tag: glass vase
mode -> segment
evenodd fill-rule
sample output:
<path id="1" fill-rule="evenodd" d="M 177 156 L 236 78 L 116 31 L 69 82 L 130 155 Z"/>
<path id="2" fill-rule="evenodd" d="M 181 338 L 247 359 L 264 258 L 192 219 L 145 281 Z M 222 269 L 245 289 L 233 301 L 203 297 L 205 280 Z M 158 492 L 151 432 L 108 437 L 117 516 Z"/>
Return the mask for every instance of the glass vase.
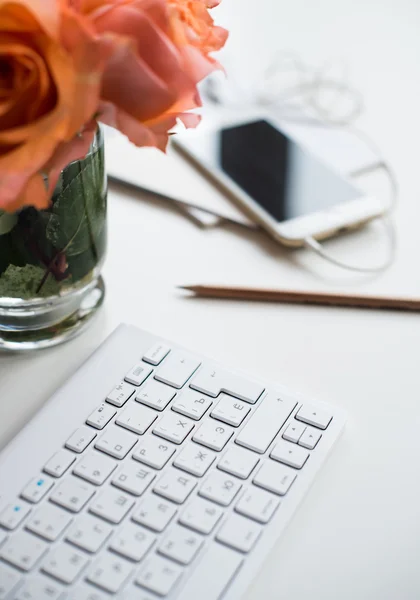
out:
<path id="1" fill-rule="evenodd" d="M 93 142 L 85 158 L 72 162 L 62 171 L 49 207 L 39 211 L 32 207 L 27 207 L 14 214 L 0 212 L 0 348 L 15 350 L 27 350 L 55 345 L 76 336 L 87 325 L 104 300 L 104 285 L 100 274 L 105 254 L 107 234 L 106 220 L 107 208 L 107 187 L 104 160 L 104 142 L 102 130 L 98 128 Z"/>

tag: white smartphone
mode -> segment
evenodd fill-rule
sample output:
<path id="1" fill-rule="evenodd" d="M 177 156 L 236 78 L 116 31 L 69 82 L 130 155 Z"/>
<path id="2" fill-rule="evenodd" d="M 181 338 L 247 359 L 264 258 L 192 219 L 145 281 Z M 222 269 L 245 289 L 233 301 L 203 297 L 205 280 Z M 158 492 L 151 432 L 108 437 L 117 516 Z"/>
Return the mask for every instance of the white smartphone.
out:
<path id="1" fill-rule="evenodd" d="M 199 128 L 174 137 L 174 144 L 225 189 L 231 194 L 251 218 L 265 228 L 269 234 L 282 243 L 289 246 L 302 246 L 306 238 L 324 239 L 345 230 L 356 228 L 384 213 L 384 207 L 378 199 L 366 196 L 349 180 L 319 159 L 300 144 L 281 131 L 275 123 L 265 119 L 248 121 L 219 127 L 213 129 Z"/>

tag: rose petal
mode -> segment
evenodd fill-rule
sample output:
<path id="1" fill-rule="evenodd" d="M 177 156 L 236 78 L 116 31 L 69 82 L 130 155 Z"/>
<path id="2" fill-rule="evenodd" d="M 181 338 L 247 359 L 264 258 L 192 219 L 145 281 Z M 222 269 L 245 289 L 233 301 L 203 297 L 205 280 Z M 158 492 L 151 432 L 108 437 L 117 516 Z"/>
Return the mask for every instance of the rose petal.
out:
<path id="1" fill-rule="evenodd" d="M 99 117 L 102 122 L 121 131 L 131 142 L 140 147 L 143 146 L 155 146 L 157 145 L 154 134 L 144 125 L 121 109 L 116 107 L 113 103 L 103 101 L 100 105 L 99 110 L 100 114 Z"/>
<path id="2" fill-rule="evenodd" d="M 30 122 L 36 118 L 40 117 L 45 104 L 44 100 L 51 85 L 49 74 L 44 62 L 35 50 L 20 42 L 19 37 L 3 35 L 0 44 L 0 56 L 5 56 L 16 74 L 14 85 L 12 92 L 11 105 L 7 113 L 0 109 L 0 129 L 8 130 L 24 122 Z"/>
<path id="3" fill-rule="evenodd" d="M 170 13 L 168 9 L 168 4 L 167 0 L 138 0 L 134 2 L 134 6 L 142 10 L 155 24 L 166 36 L 171 37 L 171 32 Z"/>
<path id="4" fill-rule="evenodd" d="M 47 191 L 44 180 L 41 174 L 37 173 L 30 178 L 20 198 L 18 198 L 16 202 L 8 207 L 9 212 L 12 208 L 14 212 L 24 206 L 33 206 L 39 210 L 46 209 L 50 204 L 50 196 Z"/>
<path id="5" fill-rule="evenodd" d="M 195 82 L 186 73 L 182 63 L 182 59 L 177 48 L 168 37 L 145 11 L 137 9 L 133 6 L 121 6 L 95 19 L 95 28 L 100 33 L 107 31 L 130 37 L 135 43 L 138 56 L 158 78 L 164 81 L 173 94 L 177 96 L 186 94 L 187 90 L 192 91 L 195 87 Z"/>
<path id="6" fill-rule="evenodd" d="M 180 119 L 186 128 L 194 128 L 198 126 L 201 121 L 202 116 L 195 113 L 181 113 L 177 115 L 178 119 Z"/>
<path id="7" fill-rule="evenodd" d="M 212 72 L 220 67 L 217 62 L 209 57 L 204 56 L 198 49 L 192 46 L 184 46 L 181 51 L 184 59 L 185 67 L 189 75 L 197 81 L 200 81 L 206 77 Z"/>
<path id="8" fill-rule="evenodd" d="M 118 0 L 109 1 L 99 0 L 73 0 L 73 3 L 78 6 L 80 11 L 84 14 L 94 13 L 93 12 L 99 9 L 106 8 L 113 5 L 117 4 Z"/>
<path id="9" fill-rule="evenodd" d="M 0 0 L 0 20 L 2 31 L 32 31 L 37 30 L 41 27 L 52 38 L 58 40 L 60 19 L 59 12 L 59 3 L 55 0 L 19 0 L 15 4 L 8 0 Z M 1 14 L 4 7 L 8 8 L 5 13 Z"/>
<path id="10" fill-rule="evenodd" d="M 64 47 L 71 53 L 74 70 L 74 84 L 69 109 L 69 138 L 73 137 L 80 129 L 83 124 L 91 119 L 95 113 L 98 107 L 102 75 L 107 60 L 112 49 L 105 40 L 98 39 L 94 32 L 81 17 L 66 9 L 63 14 L 63 24 L 61 32 L 61 37 Z"/>
<path id="11" fill-rule="evenodd" d="M 9 212 L 15 212 L 24 205 L 32 205 L 39 209 L 47 208 L 50 200 L 42 175 L 39 173 L 29 175 L 22 180 L 22 173 L 6 174 L 6 176 L 1 178 L 0 185 L 0 209 Z"/>
<path id="12" fill-rule="evenodd" d="M 156 140 L 156 146 L 161 150 L 165 152 L 170 135 L 176 134 L 176 132 L 172 133 L 168 133 L 181 121 L 186 128 L 194 128 L 200 123 L 201 119 L 200 115 L 193 113 L 176 113 L 172 114 L 168 114 L 159 122 L 148 126 L 153 133 Z"/>
<path id="13" fill-rule="evenodd" d="M 91 145 L 98 126 L 96 121 L 91 121 L 82 132 L 69 141 L 61 143 L 57 148 L 53 156 L 44 167 L 43 170 L 48 176 L 48 193 L 52 194 L 56 186 L 62 170 L 72 162 L 84 158 L 87 154 Z"/>
<path id="14" fill-rule="evenodd" d="M 97 126 L 96 122 L 91 122 L 82 134 L 70 142 L 60 144 L 54 152 L 55 147 L 53 143 L 45 148 L 43 154 L 36 154 L 37 150 L 36 139 L 32 149 L 34 159 L 27 170 L 4 168 L 6 157 L 0 158 L 0 209 L 8 210 L 13 212 L 19 206 L 31 204 L 39 208 L 45 208 L 54 189 L 63 168 L 73 161 L 82 158 L 86 155 L 94 136 Z M 19 153 L 23 152 L 23 148 L 19 148 L 8 155 L 8 160 L 13 159 L 13 154 L 18 158 Z M 48 190 L 45 184 L 43 174 L 48 175 Z M 39 198 L 35 195 L 34 190 L 41 191 Z M 39 184 L 41 180 L 43 184 L 42 189 Z M 31 186 L 29 192 L 27 186 Z M 25 147 L 24 150 L 31 150 Z"/>
<path id="15" fill-rule="evenodd" d="M 13 129 L 0 132 L 0 144 L 14 144 L 32 140 L 36 136 L 40 136 L 41 146 L 43 137 L 49 138 L 48 143 L 55 140 L 60 141 L 68 134 L 68 118 L 71 113 L 75 74 L 72 63 L 65 51 L 46 37 L 39 36 L 38 41 L 39 51 L 44 56 L 52 77 L 58 86 L 58 96 L 60 101 L 52 111 L 40 119 Z"/>
<path id="16" fill-rule="evenodd" d="M 105 101 L 115 103 L 125 112 L 142 121 L 151 119 L 164 112 L 176 101 L 176 95 L 137 55 L 134 47 L 121 38 L 114 37 L 110 42 L 113 46 L 113 53 L 107 64 L 103 78 L 102 97 Z"/>

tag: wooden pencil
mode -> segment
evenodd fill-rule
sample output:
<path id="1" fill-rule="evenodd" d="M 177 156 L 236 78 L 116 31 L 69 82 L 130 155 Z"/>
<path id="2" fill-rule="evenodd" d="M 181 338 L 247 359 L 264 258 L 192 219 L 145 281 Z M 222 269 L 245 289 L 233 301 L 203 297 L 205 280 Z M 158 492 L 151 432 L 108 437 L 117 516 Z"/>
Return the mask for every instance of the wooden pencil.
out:
<path id="1" fill-rule="evenodd" d="M 244 300 L 299 304 L 326 305 L 345 307 L 356 307 L 363 308 L 420 311 L 420 298 L 416 298 L 391 296 L 351 295 L 340 293 L 331 293 L 285 290 L 238 287 L 233 287 L 198 285 L 179 286 L 180 289 L 192 292 L 195 296 L 200 297 L 237 300 Z"/>

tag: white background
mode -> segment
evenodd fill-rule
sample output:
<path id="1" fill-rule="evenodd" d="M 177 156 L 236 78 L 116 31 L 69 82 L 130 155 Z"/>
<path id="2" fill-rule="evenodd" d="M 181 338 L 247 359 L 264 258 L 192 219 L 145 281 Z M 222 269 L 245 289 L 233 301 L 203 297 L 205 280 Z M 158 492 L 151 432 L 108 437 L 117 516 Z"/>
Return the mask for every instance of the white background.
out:
<path id="1" fill-rule="evenodd" d="M 254 72 L 277 51 L 292 50 L 314 65 L 330 59 L 344 59 L 349 66 L 351 81 L 363 92 L 366 110 L 358 125 L 374 138 L 396 170 L 400 185 L 400 201 L 396 215 L 399 248 L 394 266 L 382 276 L 369 277 L 341 272 L 302 251 L 289 253 L 261 234 L 246 235 L 231 228 L 202 232 L 174 211 L 157 202 L 146 202 L 111 191 L 109 198 L 109 252 L 104 274 L 107 286 L 106 306 L 87 333 L 65 346 L 29 355 L 0 356 L 0 446 L 5 444 L 120 321 L 132 323 L 249 372 L 268 377 L 346 409 L 350 418 L 342 438 L 245 600 L 275 599 L 316 600 L 412 600 L 420 598 L 420 502 L 419 463 L 420 451 L 419 316 L 415 314 L 185 299 L 174 287 L 179 284 L 213 282 L 320 289 L 419 295 L 420 151 L 420 2 L 416 0 L 225 0 L 217 19 L 233 31 L 224 57 L 241 65 L 242 72 Z M 348 258 L 376 261 L 382 248 L 377 229 L 328 244 L 331 249 Z M 209 184 L 191 171 L 194 195 L 209 193 Z"/>

